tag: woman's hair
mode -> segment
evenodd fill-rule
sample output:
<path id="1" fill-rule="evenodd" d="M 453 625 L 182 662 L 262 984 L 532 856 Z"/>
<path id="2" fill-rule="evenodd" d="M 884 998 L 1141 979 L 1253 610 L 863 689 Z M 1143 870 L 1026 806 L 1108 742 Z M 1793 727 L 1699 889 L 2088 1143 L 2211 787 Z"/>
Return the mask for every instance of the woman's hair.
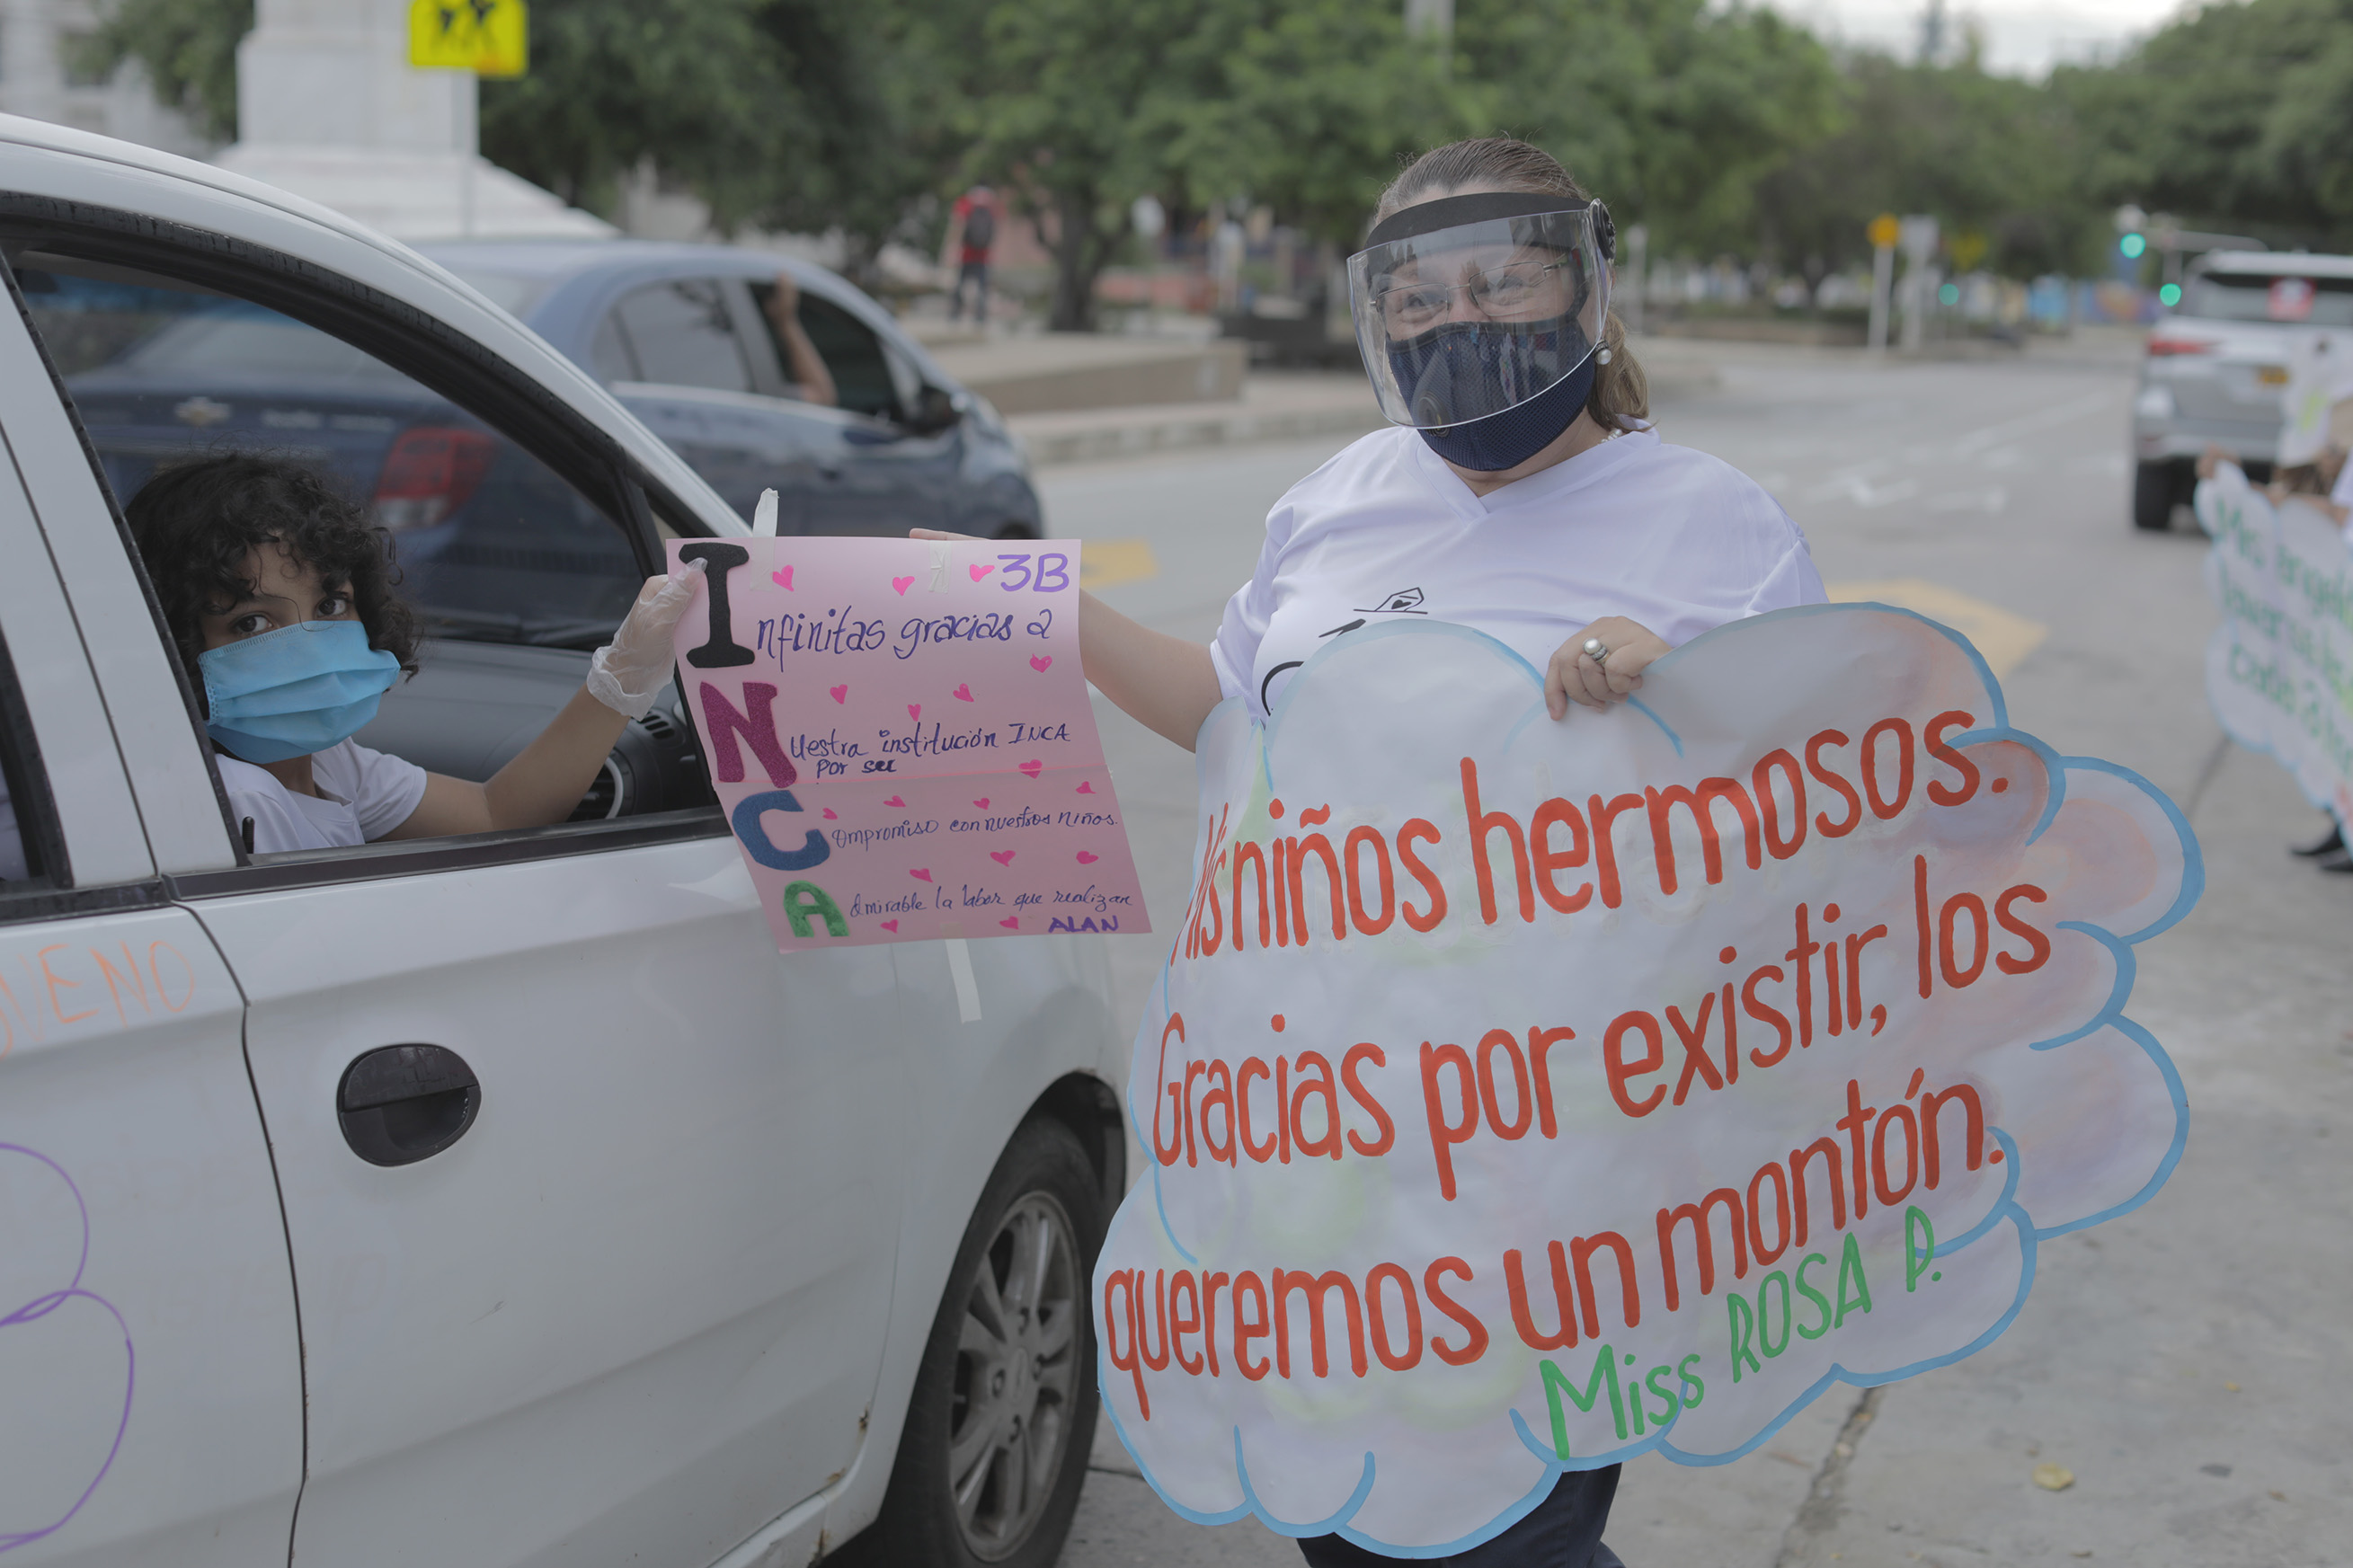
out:
<path id="1" fill-rule="evenodd" d="M 317 471 L 296 461 L 243 454 L 208 457 L 162 469 L 130 500 L 125 517 L 185 665 L 193 674 L 204 647 L 201 617 L 240 601 L 257 590 L 247 563 L 257 547 L 279 542 L 331 584 L 347 584 L 372 647 L 393 653 L 405 671 L 416 673 L 418 634 L 414 613 L 395 590 L 398 578 L 387 535 Z"/>
<path id="2" fill-rule="evenodd" d="M 1590 200 L 1589 195 L 1556 160 L 1538 147 L 1513 138 L 1498 136 L 1461 141 L 1426 152 L 1413 161 L 1384 192 L 1376 208 L 1376 224 L 1401 209 L 1446 195 L 1475 192 L 1512 192 L 1560 196 L 1566 205 Z M 1610 358 L 1598 366 L 1586 409 L 1605 430 L 1628 429 L 1649 418 L 1647 378 L 1627 348 L 1624 326 L 1613 310 L 1604 322 L 1602 346 Z"/>

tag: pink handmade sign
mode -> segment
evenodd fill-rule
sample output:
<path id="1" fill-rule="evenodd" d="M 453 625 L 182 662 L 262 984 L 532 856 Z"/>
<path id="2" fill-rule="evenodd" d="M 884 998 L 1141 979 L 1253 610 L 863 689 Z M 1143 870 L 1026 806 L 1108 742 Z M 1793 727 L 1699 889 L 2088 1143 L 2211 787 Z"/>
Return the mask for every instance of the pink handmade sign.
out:
<path id="1" fill-rule="evenodd" d="M 874 942 L 1077 931 L 1147 931 L 1143 900 L 1079 666 L 1078 543 L 759 537 L 670 542 L 670 569 L 701 559 L 709 576 L 702 603 L 678 627 L 678 668 L 714 784 L 782 951 Z"/>

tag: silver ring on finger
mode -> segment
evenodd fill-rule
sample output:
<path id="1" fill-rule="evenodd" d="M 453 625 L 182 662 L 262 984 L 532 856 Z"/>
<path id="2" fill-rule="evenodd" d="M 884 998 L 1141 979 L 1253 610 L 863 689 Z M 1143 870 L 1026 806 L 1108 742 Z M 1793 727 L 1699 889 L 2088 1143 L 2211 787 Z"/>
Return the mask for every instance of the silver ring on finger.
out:
<path id="1" fill-rule="evenodd" d="M 1598 637 L 1588 637 L 1582 645 L 1582 651 L 1599 666 L 1606 664 L 1606 660 L 1611 649 Z"/>

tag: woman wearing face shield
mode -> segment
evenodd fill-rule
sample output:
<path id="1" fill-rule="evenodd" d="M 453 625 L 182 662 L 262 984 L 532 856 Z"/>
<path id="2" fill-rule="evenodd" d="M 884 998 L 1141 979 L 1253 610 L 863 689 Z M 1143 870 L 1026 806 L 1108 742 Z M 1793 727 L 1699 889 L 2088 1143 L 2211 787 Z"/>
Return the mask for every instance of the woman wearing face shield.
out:
<path id="1" fill-rule="evenodd" d="M 1216 642 L 1207 647 L 1149 630 L 1088 596 L 1080 633 L 1087 679 L 1137 720 L 1188 749 L 1212 707 L 1239 696 L 1263 720 L 1293 671 L 1335 638 L 1393 619 L 1421 616 L 1472 626 L 1506 643 L 1543 672 L 1550 717 L 1564 721 L 1572 705 L 1601 710 L 1641 689 L 1644 669 L 1673 647 L 1730 620 L 1825 598 L 1801 532 L 1772 499 L 1738 471 L 1705 454 L 1663 443 L 1648 422 L 1645 385 L 1608 303 L 1614 232 L 1608 216 L 1547 153 L 1500 137 L 1451 144 L 1423 155 L 1384 195 L 1365 249 L 1350 260 L 1351 300 L 1366 369 L 1391 428 L 1360 439 L 1293 487 L 1273 508 L 1255 574 L 1229 602 Z M 1619 1568 L 1600 1539 L 1620 1472 L 1616 1467 L 1565 1475 L 1530 1513 L 1484 1544 L 1440 1561 L 1487 1568 Z M 1316 1568 L 1380 1562 L 1379 1555 L 1335 1535 L 1300 1542 Z"/>
<path id="2" fill-rule="evenodd" d="M 1297 668 L 1334 637 L 1391 619 L 1419 616 L 1473 626 L 1506 643 L 1543 672 L 1549 713 L 1563 721 L 1573 705 L 1602 709 L 1641 689 L 1643 670 L 1672 647 L 1730 620 L 1825 598 L 1803 535 L 1774 500 L 1741 472 L 1705 454 L 1665 443 L 1649 423 L 1645 384 L 1608 303 L 1615 231 L 1608 214 L 1545 152 L 1521 142 L 1494 137 L 1455 143 L 1421 155 L 1383 195 L 1366 247 L 1349 261 L 1353 310 L 1366 369 L 1390 427 L 1357 441 L 1297 484 L 1272 509 L 1255 574 L 1229 600 L 1216 642 L 1207 647 L 1150 630 L 1089 597 L 1080 628 L 1088 679 L 1137 720 L 1188 749 L 1210 709 L 1240 696 L 1263 719 Z"/>

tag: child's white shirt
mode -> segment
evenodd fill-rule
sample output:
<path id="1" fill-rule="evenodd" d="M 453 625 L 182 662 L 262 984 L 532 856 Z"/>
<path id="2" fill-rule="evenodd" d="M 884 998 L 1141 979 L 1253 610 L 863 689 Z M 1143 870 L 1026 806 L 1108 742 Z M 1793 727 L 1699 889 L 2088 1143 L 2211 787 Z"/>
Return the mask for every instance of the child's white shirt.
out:
<path id="1" fill-rule="evenodd" d="M 236 822 L 253 820 L 252 851 L 258 854 L 355 846 L 385 837 L 413 816 L 426 789 L 427 771 L 401 758 L 373 751 L 348 740 L 311 755 L 312 777 L 320 796 L 292 793 L 264 768 L 222 753 L 216 758 Z"/>

